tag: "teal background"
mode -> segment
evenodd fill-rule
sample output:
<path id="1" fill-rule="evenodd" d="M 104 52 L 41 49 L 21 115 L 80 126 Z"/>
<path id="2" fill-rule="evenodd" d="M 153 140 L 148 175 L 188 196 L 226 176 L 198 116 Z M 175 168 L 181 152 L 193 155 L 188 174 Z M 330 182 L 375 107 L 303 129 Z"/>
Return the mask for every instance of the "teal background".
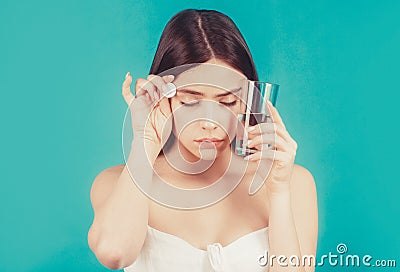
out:
<path id="1" fill-rule="evenodd" d="M 318 256 L 331 252 L 335 255 L 338 242 L 346 243 L 349 254 L 369 254 L 376 259 L 395 259 L 400 267 L 399 208 L 399 124 L 398 120 L 400 41 L 400 1 L 217 1 L 148 1 L 3 1 L 0 10 L 1 161 L 0 220 L 0 271 L 108 271 L 97 260 L 88 247 L 86 235 L 93 218 L 89 195 L 92 181 L 102 169 L 123 163 L 121 143 L 122 124 L 126 106 L 120 92 L 122 81 L 128 70 L 134 78 L 147 76 L 163 28 L 171 16 L 185 8 L 201 8 L 216 9 L 230 16 L 236 23 L 248 42 L 261 78 L 281 84 L 277 106 L 289 132 L 299 145 L 296 162 L 308 168 L 314 175 L 318 189 L 319 225 Z M 325 266 L 315 271 L 366 271 L 374 269 Z M 392 268 L 381 268 L 380 271 L 397 271 Z"/>

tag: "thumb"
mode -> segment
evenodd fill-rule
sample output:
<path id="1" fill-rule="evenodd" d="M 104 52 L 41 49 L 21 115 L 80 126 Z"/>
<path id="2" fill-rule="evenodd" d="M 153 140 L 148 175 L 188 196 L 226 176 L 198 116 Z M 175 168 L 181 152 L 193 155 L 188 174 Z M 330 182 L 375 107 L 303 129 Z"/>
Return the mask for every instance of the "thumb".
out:
<path id="1" fill-rule="evenodd" d="M 159 104 L 160 111 L 161 111 L 163 115 L 167 118 L 169 118 L 172 112 L 172 111 L 169 99 L 167 97 L 163 96 L 160 101 Z"/>
<path id="2" fill-rule="evenodd" d="M 161 92 L 161 96 L 162 96 L 159 102 L 159 106 L 161 111 L 165 117 L 169 118 L 172 112 L 172 111 L 169 99 L 163 94 Z M 169 83 L 173 81 L 174 77 L 173 75 L 169 75 L 167 76 L 163 76 L 163 80 L 167 83 Z"/>

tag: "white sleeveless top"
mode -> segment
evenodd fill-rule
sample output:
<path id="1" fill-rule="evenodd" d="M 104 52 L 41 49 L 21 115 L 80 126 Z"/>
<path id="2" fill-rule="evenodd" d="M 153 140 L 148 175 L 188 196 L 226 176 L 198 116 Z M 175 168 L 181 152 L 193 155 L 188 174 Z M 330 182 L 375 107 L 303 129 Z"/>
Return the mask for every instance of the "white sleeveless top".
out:
<path id="1" fill-rule="evenodd" d="M 268 271 L 268 266 L 260 266 L 259 261 L 260 257 L 265 256 L 266 252 L 269 248 L 268 241 L 268 227 L 263 228 L 247 234 L 241 237 L 224 247 L 219 243 L 215 243 L 207 245 L 207 250 L 198 249 L 183 239 L 174 235 L 163 232 L 148 226 L 147 235 L 140 254 L 134 263 L 124 268 L 124 272 L 188 272 L 208 272 L 212 271 L 219 272 L 241 272 L 245 271 L 254 272 Z"/>

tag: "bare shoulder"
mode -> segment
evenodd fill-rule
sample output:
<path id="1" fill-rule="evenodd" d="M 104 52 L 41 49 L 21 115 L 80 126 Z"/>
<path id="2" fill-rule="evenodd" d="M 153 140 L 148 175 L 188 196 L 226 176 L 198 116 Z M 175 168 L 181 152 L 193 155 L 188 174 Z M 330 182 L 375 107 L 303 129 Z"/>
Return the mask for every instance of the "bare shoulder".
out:
<path id="1" fill-rule="evenodd" d="M 312 240 L 316 240 L 315 236 L 317 232 L 318 226 L 318 206 L 316 186 L 313 176 L 308 169 L 299 165 L 294 165 L 291 183 L 291 192 L 293 203 L 294 215 L 296 222 L 296 226 L 300 229 L 308 229 L 309 234 L 313 236 Z"/>
<path id="2" fill-rule="evenodd" d="M 294 164 L 291 183 L 293 187 L 295 193 L 305 194 L 307 195 L 311 194 L 315 194 L 316 188 L 315 181 L 313 176 L 311 172 L 306 168 L 300 165 L 296 164 Z"/>
<path id="3" fill-rule="evenodd" d="M 314 178 L 310 171 L 304 167 L 299 165 L 294 165 L 291 183 L 291 188 L 293 215 L 302 253 L 306 255 L 315 255 L 316 251 L 318 235 L 318 205 L 316 187 Z"/>
<path id="4" fill-rule="evenodd" d="M 93 209 L 94 209 L 107 198 L 113 188 L 125 166 L 123 163 L 122 165 L 118 165 L 105 169 L 98 174 L 94 180 L 92 186 L 91 185 L 90 197 Z"/>
<path id="5" fill-rule="evenodd" d="M 293 169 L 291 183 L 291 193 L 293 202 L 296 210 L 302 214 L 305 210 L 316 209 L 317 203 L 317 197 L 316 184 L 313 176 L 310 171 L 306 168 L 302 166 L 295 164 Z"/>

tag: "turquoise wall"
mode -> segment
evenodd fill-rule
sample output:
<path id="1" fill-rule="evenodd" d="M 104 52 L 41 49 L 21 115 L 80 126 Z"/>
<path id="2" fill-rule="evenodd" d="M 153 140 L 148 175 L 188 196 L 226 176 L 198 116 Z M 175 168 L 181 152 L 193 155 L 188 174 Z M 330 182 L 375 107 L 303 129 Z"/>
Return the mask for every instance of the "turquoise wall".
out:
<path id="1" fill-rule="evenodd" d="M 349 254 L 368 254 L 377 259 L 395 259 L 400 267 L 399 208 L 398 197 L 400 190 L 398 169 L 400 146 L 397 142 L 400 138 L 398 116 L 400 94 L 398 85 L 400 56 L 400 1 L 251 1 L 148 1 L 2 1 L 0 10 L 0 25 L 1 155 L 0 240 L 0 271 L 106 271 L 88 248 L 86 234 L 93 218 L 89 195 L 92 180 L 102 169 L 123 163 L 121 140 L 122 123 L 126 108 L 120 90 L 125 73 L 130 70 L 134 78 L 147 75 L 162 30 L 169 18 L 180 10 L 190 7 L 216 9 L 229 15 L 237 24 L 250 46 L 261 78 L 281 84 L 277 105 L 288 130 L 299 145 L 296 162 L 308 168 L 313 174 L 317 183 L 319 211 L 319 232 L 318 255 L 336 253 L 337 243 L 346 243 Z M 364 271 L 365 268 L 326 266 L 315 271 Z M 381 268 L 382 271 L 397 271 L 392 268 Z"/>

